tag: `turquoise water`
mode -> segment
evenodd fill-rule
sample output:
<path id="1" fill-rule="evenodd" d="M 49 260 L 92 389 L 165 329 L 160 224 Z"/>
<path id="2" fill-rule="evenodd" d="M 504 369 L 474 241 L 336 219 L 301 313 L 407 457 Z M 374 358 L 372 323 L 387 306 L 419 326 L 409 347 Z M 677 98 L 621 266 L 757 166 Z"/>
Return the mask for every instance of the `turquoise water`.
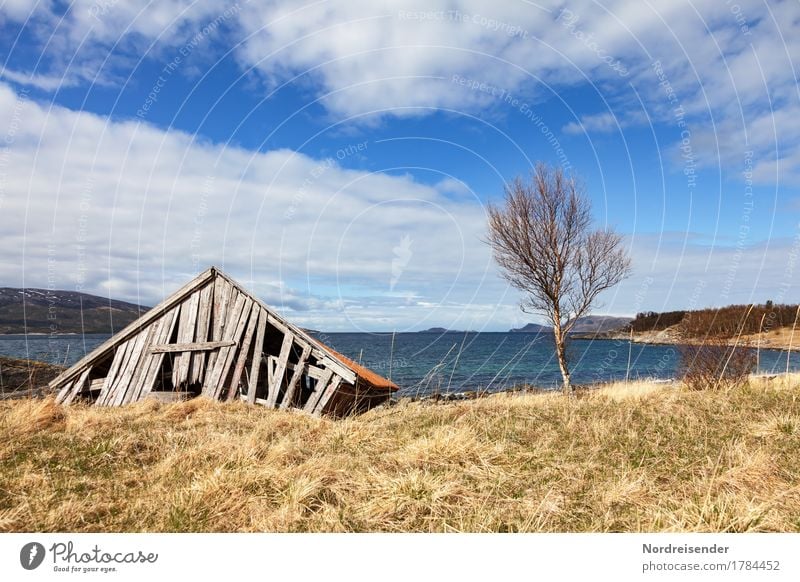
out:
<path id="1" fill-rule="evenodd" d="M 422 394 L 479 389 L 501 391 L 520 384 L 529 384 L 545 387 L 556 387 L 561 380 L 555 356 L 552 336 L 544 334 L 502 333 L 397 333 L 392 347 L 392 334 L 339 333 L 321 334 L 317 337 L 333 348 L 385 376 L 390 376 L 402 389 L 401 394 Z M 631 379 L 644 378 L 667 379 L 676 377 L 679 355 L 679 347 L 637 344 L 622 340 L 575 340 L 570 341 L 568 352 L 574 384 L 582 384 L 623 379 L 628 375 Z M 0 336 L 0 354 L 68 365 L 73 363 L 107 339 L 108 335 L 43 336 Z M 787 353 L 779 350 L 761 350 L 760 373 L 781 372 L 785 370 Z M 790 370 L 800 370 L 800 354 L 793 352 L 790 359 Z"/>

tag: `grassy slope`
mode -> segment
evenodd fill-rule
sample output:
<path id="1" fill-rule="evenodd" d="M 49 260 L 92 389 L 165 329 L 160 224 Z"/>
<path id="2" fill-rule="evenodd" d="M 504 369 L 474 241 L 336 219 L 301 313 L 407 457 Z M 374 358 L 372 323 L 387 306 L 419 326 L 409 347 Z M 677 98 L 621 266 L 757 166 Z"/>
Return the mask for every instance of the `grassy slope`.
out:
<path id="1" fill-rule="evenodd" d="M 730 394 L 693 393 L 652 385 L 608 388 L 569 402 L 556 395 L 513 394 L 448 404 L 408 403 L 342 421 L 311 418 L 301 414 L 199 400 L 167 406 L 146 402 L 120 409 L 60 408 L 50 400 L 0 402 L 0 531 L 664 531 L 800 531 L 800 376 L 754 384 Z"/>

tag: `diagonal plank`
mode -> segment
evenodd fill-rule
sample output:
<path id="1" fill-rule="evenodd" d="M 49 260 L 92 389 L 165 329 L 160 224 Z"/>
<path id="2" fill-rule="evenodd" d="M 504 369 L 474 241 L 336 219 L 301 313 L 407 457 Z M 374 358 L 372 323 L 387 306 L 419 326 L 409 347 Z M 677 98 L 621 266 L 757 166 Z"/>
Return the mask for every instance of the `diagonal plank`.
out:
<path id="1" fill-rule="evenodd" d="M 292 376 L 283 399 L 280 405 L 280 409 L 286 409 L 293 404 L 295 393 L 300 380 L 305 371 L 305 365 L 311 352 L 310 346 L 306 344 L 297 363 L 294 368 Z"/>
<path id="2" fill-rule="evenodd" d="M 276 406 L 278 396 L 284 377 L 288 360 L 293 342 L 294 337 L 291 332 L 287 332 L 284 336 L 276 368 L 272 378 L 267 399 L 268 403 L 268 407 L 273 408 Z"/>
<path id="3" fill-rule="evenodd" d="M 248 402 L 252 404 L 255 403 L 259 375 L 261 367 L 262 357 L 267 320 L 267 312 L 262 307 L 259 311 L 258 327 L 255 346 L 254 347 L 251 367 L 249 380 L 248 395 Z"/>

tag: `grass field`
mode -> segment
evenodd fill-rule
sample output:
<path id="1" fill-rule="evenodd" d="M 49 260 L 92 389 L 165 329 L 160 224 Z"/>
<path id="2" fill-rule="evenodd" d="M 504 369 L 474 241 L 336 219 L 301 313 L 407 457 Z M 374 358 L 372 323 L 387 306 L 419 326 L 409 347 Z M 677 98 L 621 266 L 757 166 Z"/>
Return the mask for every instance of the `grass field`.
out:
<path id="1" fill-rule="evenodd" d="M 610 386 L 568 401 L 559 395 L 505 394 L 458 403 L 404 403 L 343 421 L 311 418 L 302 414 L 197 400 L 169 405 L 146 402 L 119 409 L 61 408 L 48 399 L 0 402 L 0 531 L 442 531 L 783 531 L 800 531 L 800 375 L 759 381 L 730 393 L 687 392 L 676 386 L 639 384 Z"/>

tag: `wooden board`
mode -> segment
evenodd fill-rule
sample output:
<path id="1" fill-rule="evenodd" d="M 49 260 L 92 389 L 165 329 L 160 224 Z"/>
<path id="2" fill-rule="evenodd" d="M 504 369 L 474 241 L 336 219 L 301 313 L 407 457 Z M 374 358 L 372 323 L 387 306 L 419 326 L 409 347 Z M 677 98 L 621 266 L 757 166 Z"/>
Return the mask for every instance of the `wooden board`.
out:
<path id="1" fill-rule="evenodd" d="M 141 332 L 135 339 L 133 347 L 127 360 L 112 389 L 112 395 L 110 395 L 109 404 L 113 406 L 117 406 L 123 403 L 143 351 L 144 345 L 150 330 L 146 329 Z"/>
<path id="2" fill-rule="evenodd" d="M 200 299 L 195 340 L 198 343 L 208 342 L 210 330 L 213 304 L 213 284 L 208 284 L 200 292 Z M 195 354 L 192 360 L 192 367 L 189 378 L 190 384 L 201 384 L 204 374 L 207 356 L 206 354 Z"/>
<path id="3" fill-rule="evenodd" d="M 88 378 L 92 368 L 90 365 L 81 375 L 77 381 L 75 382 L 73 387 L 63 402 L 64 405 L 68 405 L 82 392 L 89 386 Z"/>
<path id="4" fill-rule="evenodd" d="M 178 330 L 177 343 L 194 343 L 200 298 L 200 290 L 193 293 L 188 300 L 181 305 L 181 311 Z M 193 355 L 191 352 L 182 352 L 175 359 L 173 371 L 173 385 L 177 391 L 187 387 L 189 378 Z"/>
<path id="5" fill-rule="evenodd" d="M 293 373 L 285 394 L 280 406 L 281 409 L 285 409 L 294 404 L 294 398 L 297 387 L 302 376 L 305 372 L 305 365 L 311 351 L 310 346 L 306 345 L 303 350 L 297 364 L 294 367 Z"/>
<path id="6" fill-rule="evenodd" d="M 248 391 L 248 402 L 255 403 L 259 376 L 261 367 L 267 321 L 267 311 L 260 307 L 257 332 L 250 372 Z"/>
<path id="7" fill-rule="evenodd" d="M 332 397 L 337 391 L 342 383 L 341 377 L 334 375 L 325 390 L 311 414 L 315 416 L 319 416 L 323 413 L 326 406 Z"/>
<path id="8" fill-rule="evenodd" d="M 315 409 L 326 388 L 327 388 L 331 378 L 333 375 L 333 370 L 327 369 L 322 379 L 318 380 L 314 391 L 309 396 L 303 409 L 306 413 L 312 413 Z"/>
<path id="9" fill-rule="evenodd" d="M 206 376 L 203 387 L 203 395 L 213 399 L 218 399 L 222 389 L 222 385 L 226 379 L 232 357 L 231 353 L 235 351 L 235 346 L 221 348 L 217 353 L 213 369 Z M 242 319 L 247 307 L 252 308 L 252 302 L 244 294 L 239 294 L 233 307 L 228 310 L 227 322 L 220 329 L 223 335 L 222 339 L 228 341 L 234 340 L 234 336 L 239 323 Z"/>
<path id="10" fill-rule="evenodd" d="M 151 353 L 144 361 L 143 366 L 144 370 L 138 385 L 134 386 L 134 391 L 130 401 L 134 402 L 138 401 L 152 390 L 162 366 L 164 357 L 164 353 Z M 176 307 L 163 317 L 155 331 L 154 338 L 154 342 L 162 343 L 167 341 L 171 338 L 178 320 L 178 308 Z"/>
<path id="11" fill-rule="evenodd" d="M 208 351 L 223 347 L 230 347 L 237 343 L 233 341 L 213 341 L 211 342 L 179 343 L 173 344 L 157 344 L 151 345 L 148 349 L 149 353 L 191 352 Z"/>
<path id="12" fill-rule="evenodd" d="M 292 346 L 294 337 L 291 332 L 287 332 L 284 336 L 280 352 L 277 363 L 268 392 L 267 398 L 269 407 L 273 409 L 276 405 L 279 393 L 284 377 L 288 360 Z"/>
<path id="13" fill-rule="evenodd" d="M 231 401 L 238 389 L 253 339 L 261 310 L 260 306 L 253 302 L 247 326 L 241 341 L 232 375 L 229 381 L 229 385 L 226 400 Z"/>
<path id="14" fill-rule="evenodd" d="M 109 371 L 106 376 L 104 384 L 100 394 L 95 404 L 101 406 L 106 405 L 109 395 L 112 386 L 122 365 L 128 350 L 131 344 L 132 343 L 127 341 L 119 345 L 114 355 Z"/>

